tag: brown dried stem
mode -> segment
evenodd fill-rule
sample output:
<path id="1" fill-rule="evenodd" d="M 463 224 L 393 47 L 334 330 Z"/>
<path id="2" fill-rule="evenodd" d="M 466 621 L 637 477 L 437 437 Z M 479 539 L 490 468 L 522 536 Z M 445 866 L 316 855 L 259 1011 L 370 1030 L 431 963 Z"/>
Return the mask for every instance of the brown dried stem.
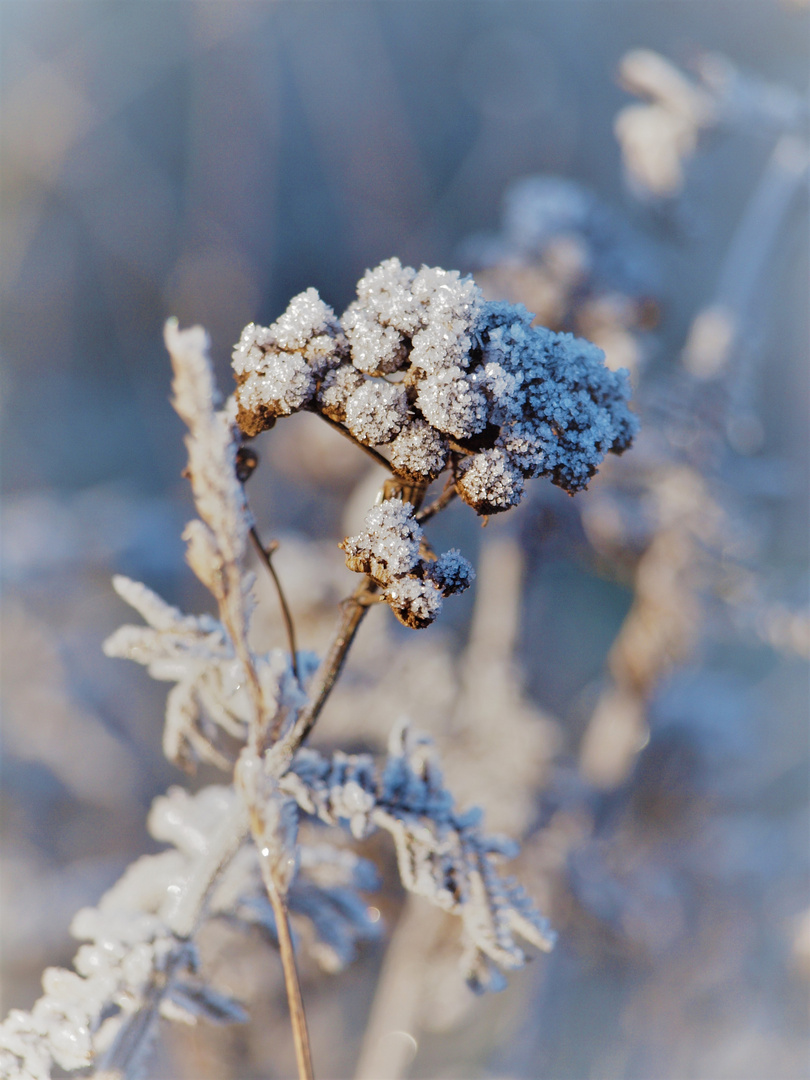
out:
<path id="1" fill-rule="evenodd" d="M 287 907 L 282 893 L 266 861 L 262 858 L 262 875 L 274 915 L 292 1028 L 299 1080 L 314 1080 L 314 1074 L 306 1015 L 296 963 Z"/>
<path id="2" fill-rule="evenodd" d="M 342 424 L 332 419 L 316 409 L 311 407 L 314 412 L 323 420 L 359 448 L 376 462 L 389 472 L 394 472 L 390 462 L 374 448 L 363 443 L 356 439 L 354 435 Z"/>
<path id="3" fill-rule="evenodd" d="M 272 556 L 277 544 L 265 547 L 254 524 L 250 530 L 250 536 L 255 547 L 271 576 L 275 586 L 281 610 L 291 658 L 292 669 L 296 678 L 300 681 L 297 660 L 297 647 L 293 619 L 279 578 L 272 562 Z"/>
<path id="4" fill-rule="evenodd" d="M 315 681 L 317 692 L 306 709 L 300 714 L 286 740 L 285 752 L 291 757 L 310 733 L 340 674 L 358 629 L 370 605 L 374 602 L 378 585 L 367 575 L 350 597 L 343 601 L 341 618 L 330 646 L 318 670 Z"/>
<path id="5" fill-rule="evenodd" d="M 416 520 L 421 524 L 429 520 L 446 507 L 457 495 L 457 491 L 455 477 L 451 474 L 447 481 L 443 490 L 431 504 L 415 514 Z"/>

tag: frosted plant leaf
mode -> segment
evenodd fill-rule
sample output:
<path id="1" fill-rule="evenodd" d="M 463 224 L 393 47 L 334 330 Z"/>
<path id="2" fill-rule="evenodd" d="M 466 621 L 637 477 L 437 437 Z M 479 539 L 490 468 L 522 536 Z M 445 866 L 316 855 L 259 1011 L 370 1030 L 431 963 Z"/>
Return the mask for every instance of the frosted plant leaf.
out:
<path id="1" fill-rule="evenodd" d="M 350 396 L 364 384 L 364 377 L 353 364 L 342 364 L 331 370 L 325 375 L 317 395 L 317 401 L 324 415 L 338 423 L 343 423 L 346 419 L 346 406 Z"/>
<path id="2" fill-rule="evenodd" d="M 352 393 L 345 404 L 346 426 L 359 442 L 372 446 L 390 442 L 402 427 L 406 420 L 408 409 L 407 395 L 403 387 L 381 381 L 368 380 Z"/>
<path id="3" fill-rule="evenodd" d="M 514 843 L 481 833 L 481 812 L 475 809 L 463 813 L 457 812 L 452 794 L 446 788 L 430 742 L 403 725 L 392 731 L 388 757 L 382 768 L 376 768 L 370 755 L 335 754 L 331 760 L 310 749 L 300 750 L 281 784 L 306 812 L 329 824 L 338 824 L 360 837 L 380 828 L 393 835 L 402 885 L 461 918 L 466 946 L 464 963 L 475 989 L 496 988 L 492 980 L 485 986 L 482 972 L 488 960 L 505 969 L 522 966 L 526 958 L 517 936 L 545 951 L 552 947 L 553 935 L 521 886 L 512 878 L 499 875 L 496 863 L 517 853 Z"/>
<path id="4" fill-rule="evenodd" d="M 414 518 L 412 505 L 397 499 L 389 499 L 370 509 L 366 516 L 364 532 L 344 540 L 340 545 L 346 553 L 348 567 L 355 571 L 369 574 L 381 584 L 387 584 L 395 578 L 408 573 L 418 562 L 422 530 Z"/>
<path id="5" fill-rule="evenodd" d="M 251 711 L 242 666 L 221 623 L 209 616 L 184 616 L 142 585 L 119 575 L 113 581 L 116 591 L 147 619 L 149 626 L 123 626 L 104 642 L 105 655 L 130 659 L 145 666 L 154 679 L 177 683 L 167 698 L 164 751 L 169 759 L 192 771 L 198 762 L 206 761 L 228 771 L 233 764 L 223 753 L 222 735 L 243 743 Z M 267 707 L 285 708 L 292 712 L 301 707 L 305 700 L 292 671 L 286 651 L 277 650 L 255 660 Z"/>
<path id="6" fill-rule="evenodd" d="M 411 576 L 404 576 L 395 580 L 385 588 L 383 595 L 399 621 L 410 628 L 415 629 L 425 628 L 433 622 L 441 610 L 442 602 L 442 593 L 440 587 L 429 578 L 424 579 Z"/>
<path id="7" fill-rule="evenodd" d="M 393 468 L 398 475 L 416 482 L 421 482 L 432 479 L 443 471 L 448 460 L 449 446 L 446 438 L 425 420 L 415 419 L 406 425 L 389 445 L 389 459 Z"/>
<path id="8" fill-rule="evenodd" d="M 461 498 L 480 514 L 493 514 L 502 512 L 519 503 L 524 491 L 524 482 L 520 470 L 512 461 L 511 457 L 501 449 L 493 448 L 464 459 L 459 466 L 457 489 Z"/>
<path id="9" fill-rule="evenodd" d="M 237 435 L 234 423 L 227 411 L 215 411 L 218 396 L 208 355 L 208 338 L 201 326 L 179 331 L 176 320 L 169 319 L 163 335 L 173 364 L 173 406 L 189 430 L 185 442 L 188 453 L 188 470 L 197 512 L 215 539 L 213 551 L 220 563 L 238 563 L 243 556 L 250 524 L 244 501 L 244 495 L 235 470 Z"/>

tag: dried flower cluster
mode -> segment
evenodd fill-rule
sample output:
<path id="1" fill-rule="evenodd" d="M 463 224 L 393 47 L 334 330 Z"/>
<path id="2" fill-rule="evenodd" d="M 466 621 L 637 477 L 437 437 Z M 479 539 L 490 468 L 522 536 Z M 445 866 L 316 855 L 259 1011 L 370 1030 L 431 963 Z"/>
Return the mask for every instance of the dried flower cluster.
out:
<path id="1" fill-rule="evenodd" d="M 629 388 L 625 373 L 606 370 L 602 351 L 585 341 L 530 325 L 532 316 L 522 306 L 484 301 L 475 282 L 454 272 L 424 267 L 418 272 L 391 258 L 369 272 L 358 283 L 358 296 L 339 321 L 312 288 L 294 299 L 286 311 L 271 327 L 247 326 L 233 355 L 239 425 L 249 437 L 271 426 L 277 418 L 306 407 L 323 413 L 367 447 L 387 446 L 392 471 L 407 482 L 426 484 L 450 465 L 461 498 L 483 515 L 505 511 L 522 500 L 525 479 L 543 476 L 572 493 L 583 489 L 607 452 L 621 453 L 631 442 L 637 423 L 627 407 Z"/>
<path id="2" fill-rule="evenodd" d="M 364 532 L 343 541 L 340 546 L 346 551 L 348 569 L 369 575 L 383 590 L 382 595 L 400 622 L 412 628 L 422 628 L 430 624 L 440 612 L 443 597 L 465 590 L 474 581 L 475 574 L 472 565 L 454 548 L 435 558 L 428 559 L 422 556 L 422 530 L 415 518 L 413 506 L 398 499 L 388 499 L 371 509 L 366 516 Z"/>

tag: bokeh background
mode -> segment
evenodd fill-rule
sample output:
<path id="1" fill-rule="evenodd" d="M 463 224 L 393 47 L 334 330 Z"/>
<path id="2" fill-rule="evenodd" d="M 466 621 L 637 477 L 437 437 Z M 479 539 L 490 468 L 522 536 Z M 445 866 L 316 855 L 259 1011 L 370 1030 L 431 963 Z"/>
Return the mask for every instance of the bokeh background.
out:
<path id="1" fill-rule="evenodd" d="M 492 266 L 511 257 L 502 231 L 504 199 L 522 177 L 559 177 L 579 184 L 610 223 L 606 243 L 622 255 L 623 279 L 598 288 L 632 296 L 634 314 L 622 324 L 651 428 L 689 430 L 665 447 L 641 443 L 573 506 L 557 491 L 539 491 L 507 522 L 493 521 L 485 534 L 461 507 L 436 524 L 436 544 L 481 554 L 508 610 L 486 609 L 510 643 L 500 660 L 523 689 L 524 735 L 497 715 L 475 718 L 519 742 L 491 768 L 513 769 L 525 737 L 542 763 L 517 826 L 528 837 L 527 871 L 560 931 L 560 944 L 496 998 L 451 1010 L 440 1032 L 413 1018 L 411 1076 L 775 1080 L 808 1076 L 807 1007 L 810 965 L 807 678 L 808 365 L 806 189 L 793 199 L 756 280 L 756 346 L 745 353 L 745 430 L 717 422 L 717 380 L 683 390 L 682 355 L 694 318 L 715 299 L 730 245 L 774 150 L 774 126 L 730 124 L 701 138 L 677 197 L 640 200 L 628 187 L 613 120 L 632 99 L 616 77 L 628 49 L 652 48 L 686 70 L 709 51 L 799 100 L 807 91 L 810 18 L 806 4 L 763 0 L 582 0 L 287 3 L 3 0 L 0 4 L 2 176 L 3 786 L 3 1008 L 32 1005 L 44 965 L 70 962 L 70 915 L 99 896 L 137 854 L 156 848 L 144 825 L 150 799 L 179 778 L 159 756 L 164 689 L 130 666 L 101 656 L 101 641 L 128 616 L 108 585 L 112 572 L 128 573 L 184 607 L 206 604 L 184 564 L 180 532 L 189 514 L 180 426 L 168 403 L 169 371 L 160 331 L 167 315 L 207 326 L 224 389 L 231 348 L 246 321 L 272 322 L 294 294 L 312 285 L 341 312 L 365 269 L 396 253 L 406 263 L 481 269 L 493 296 L 504 282 Z M 637 758 L 608 780 L 588 763 L 590 722 L 611 678 L 610 650 L 640 591 L 634 574 L 654 535 L 648 512 L 664 456 L 700 477 L 703 495 L 669 503 L 670 520 L 723 516 L 725 532 L 691 530 L 695 562 L 709 549 L 718 557 L 696 575 L 684 646 L 647 695 Z M 351 447 L 298 417 L 263 437 L 251 496 L 262 530 L 283 540 L 291 593 L 313 648 L 323 643 L 335 599 L 350 585 L 334 545 L 372 499 L 376 479 Z M 354 746 L 384 740 L 393 692 L 418 724 L 427 713 L 441 726 L 431 652 L 459 665 L 482 636 L 469 630 L 479 596 L 448 603 L 446 618 L 414 646 L 381 610 L 331 728 Z M 155 1076 L 287 1076 L 291 1058 L 276 984 L 268 986 L 238 969 L 256 993 L 263 1034 L 168 1034 Z M 386 951 L 380 941 L 348 972 L 310 982 L 316 1055 L 322 1077 L 352 1076 Z M 392 930 L 403 915 L 393 878 L 382 907 Z M 726 576 L 745 571 L 744 600 L 729 609 Z M 476 762 L 471 797 L 487 802 L 487 763 Z"/>

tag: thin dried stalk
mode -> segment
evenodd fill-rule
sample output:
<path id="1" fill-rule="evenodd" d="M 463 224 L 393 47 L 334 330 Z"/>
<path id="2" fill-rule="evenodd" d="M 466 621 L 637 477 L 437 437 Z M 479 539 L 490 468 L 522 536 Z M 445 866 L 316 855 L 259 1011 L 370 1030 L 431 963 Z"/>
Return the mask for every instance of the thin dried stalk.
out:
<path id="1" fill-rule="evenodd" d="M 291 658 L 291 666 L 296 679 L 300 679 L 297 661 L 297 647 L 293 619 L 279 578 L 272 562 L 272 555 L 274 547 L 265 547 L 254 524 L 250 530 L 251 539 L 255 547 L 271 576 L 275 586 L 281 610 Z"/>
<path id="2" fill-rule="evenodd" d="M 285 753 L 291 758 L 312 730 L 341 672 L 348 653 L 361 623 L 377 592 L 377 585 L 370 577 L 366 577 L 351 596 L 343 601 L 341 619 L 326 655 L 320 666 L 316 679 L 317 690 L 308 707 L 301 713 L 286 740 Z"/>
<path id="3" fill-rule="evenodd" d="M 265 860 L 261 860 L 263 878 L 274 915 L 290 1015 L 299 1080 L 314 1080 L 314 1074 L 306 1015 L 296 963 L 287 907 L 282 894 Z"/>

